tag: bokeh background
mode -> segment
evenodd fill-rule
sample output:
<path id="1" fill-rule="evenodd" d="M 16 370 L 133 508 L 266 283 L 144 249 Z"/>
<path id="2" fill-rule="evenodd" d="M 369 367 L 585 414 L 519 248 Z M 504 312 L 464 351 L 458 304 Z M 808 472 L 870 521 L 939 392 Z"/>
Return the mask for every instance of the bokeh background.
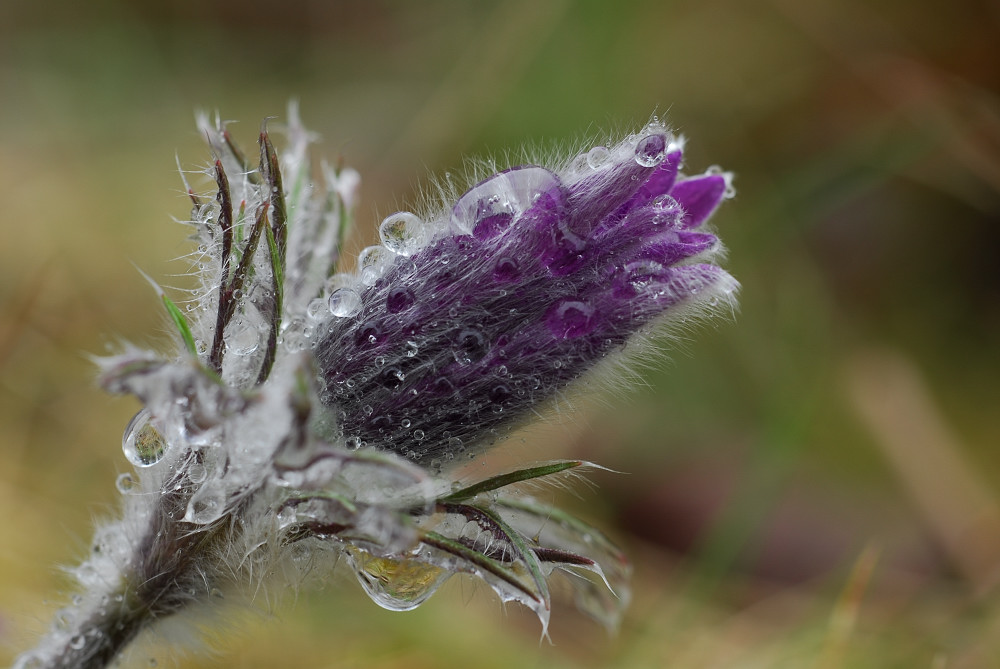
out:
<path id="1" fill-rule="evenodd" d="M 87 356 L 123 339 L 156 345 L 166 341 L 160 305 L 132 263 L 166 284 L 183 285 L 185 230 L 170 219 L 188 214 L 174 162 L 196 167 L 208 158 L 192 125 L 194 109 L 219 110 L 245 144 L 253 143 L 260 118 L 284 115 L 288 99 L 299 99 L 305 123 L 324 137 L 321 151 L 361 170 L 364 180 L 353 249 L 364 246 L 382 215 L 413 199 L 428 175 L 461 168 L 463 155 L 497 155 L 523 144 L 565 145 L 641 126 L 654 111 L 689 138 L 687 166 L 694 173 L 716 163 L 736 172 L 738 193 L 713 219 L 730 250 L 729 268 L 743 283 L 740 314 L 676 345 L 636 392 L 583 396 L 577 408 L 508 441 L 496 458 L 585 457 L 625 473 L 594 475 L 597 490 L 556 496 L 623 544 L 635 561 L 635 598 L 618 636 L 608 636 L 563 600 L 557 603 L 550 646 L 530 615 L 457 578 L 415 613 L 390 613 L 377 608 L 347 579 L 246 618 L 217 641 L 218 655 L 175 655 L 162 641 L 138 648 L 133 666 L 234 667 L 1000 667 L 1000 261 L 1000 5 L 984 0 L 654 0 L 643 2 L 509 0 L 504 2 L 95 0 L 91 2 L 4 0 L 0 13 L 0 665 L 28 646 L 71 590 L 58 565 L 74 563 L 86 551 L 92 518 L 114 512 L 114 476 L 126 467 L 118 443 L 136 403 L 98 392 Z"/>

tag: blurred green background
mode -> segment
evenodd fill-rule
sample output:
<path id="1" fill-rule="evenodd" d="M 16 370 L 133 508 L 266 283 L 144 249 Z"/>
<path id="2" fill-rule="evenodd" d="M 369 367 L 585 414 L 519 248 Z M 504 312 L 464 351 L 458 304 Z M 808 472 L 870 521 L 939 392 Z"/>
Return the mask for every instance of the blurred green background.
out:
<path id="1" fill-rule="evenodd" d="M 559 600 L 549 645 L 529 613 L 501 606 L 488 590 L 457 578 L 417 612 L 381 611 L 346 579 L 242 621 L 238 633 L 219 633 L 220 655 L 182 655 L 177 666 L 194 667 L 974 667 L 1000 666 L 1000 348 L 1000 7 L 995 2 L 912 0 L 695 0 L 628 2 L 513 0 L 505 2 L 160 1 L 6 2 L 0 4 L 0 587 L 0 665 L 28 646 L 71 590 L 58 565 L 75 563 L 86 550 L 93 517 L 114 513 L 121 431 L 137 405 L 98 392 L 88 358 L 122 339 L 153 345 L 165 342 L 162 308 L 132 263 L 167 285 L 183 285 L 185 229 L 170 220 L 188 215 L 174 159 L 191 168 L 208 159 L 192 123 L 194 109 L 219 110 L 245 145 L 253 143 L 260 118 L 284 115 L 288 99 L 299 99 L 305 124 L 323 135 L 322 153 L 358 168 L 364 179 L 353 250 L 373 237 L 377 216 L 413 199 L 428 175 L 461 168 L 462 156 L 501 154 L 526 142 L 549 146 L 636 128 L 655 112 L 688 137 L 687 167 L 693 173 L 716 163 L 736 173 L 738 194 L 713 219 L 731 254 L 727 266 L 744 285 L 738 317 L 693 335 L 647 372 L 648 386 L 633 392 L 582 396 L 577 408 L 510 440 L 494 458 L 584 457 L 625 473 L 596 475 L 597 490 L 559 498 L 622 543 L 635 561 L 635 599 L 618 636 L 610 637 Z M 136 650 L 133 665 L 173 664 L 162 640 Z"/>

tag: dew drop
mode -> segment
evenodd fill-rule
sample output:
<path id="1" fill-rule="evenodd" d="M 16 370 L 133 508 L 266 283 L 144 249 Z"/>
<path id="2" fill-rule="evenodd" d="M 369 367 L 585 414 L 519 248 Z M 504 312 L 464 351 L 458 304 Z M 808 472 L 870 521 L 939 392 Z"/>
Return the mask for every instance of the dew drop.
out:
<path id="1" fill-rule="evenodd" d="M 395 255 L 392 251 L 381 245 L 375 245 L 364 248 L 359 254 L 357 264 L 361 282 L 367 286 L 372 286 L 384 273 Z"/>
<path id="2" fill-rule="evenodd" d="M 493 277 L 497 281 L 506 283 L 514 281 L 519 277 L 520 271 L 519 265 L 516 259 L 509 257 L 501 257 L 496 262 L 494 266 Z"/>
<path id="3" fill-rule="evenodd" d="M 428 599 L 451 574 L 450 570 L 411 559 L 405 559 L 377 557 L 358 551 L 352 554 L 352 561 L 357 578 L 369 596 L 382 607 L 394 611 L 407 611 L 415 608 Z"/>
<path id="4" fill-rule="evenodd" d="M 208 476 L 208 468 L 201 463 L 195 462 L 188 467 L 187 472 L 189 480 L 196 485 L 204 482 Z"/>
<path id="5" fill-rule="evenodd" d="M 482 359 L 488 351 L 488 343 L 486 337 L 479 329 L 470 327 L 459 330 L 455 339 L 455 346 L 453 353 L 455 360 L 461 364 L 468 364 L 476 362 Z"/>
<path id="6" fill-rule="evenodd" d="M 162 435 L 151 423 L 151 414 L 146 408 L 136 414 L 127 426 L 123 436 L 122 445 L 123 451 L 128 460 L 137 467 L 148 467 L 161 460 L 167 450 L 167 445 Z"/>
<path id="7" fill-rule="evenodd" d="M 233 355 L 242 356 L 248 355 L 254 352 L 259 345 L 260 335 L 259 331 L 255 327 L 243 322 L 239 322 L 235 327 L 229 337 L 226 338 L 226 343 L 227 351 Z"/>
<path id="8" fill-rule="evenodd" d="M 81 634 L 73 636 L 69 643 L 70 648 L 75 650 L 79 650 L 83 649 L 86 643 L 86 638 Z"/>
<path id="9" fill-rule="evenodd" d="M 196 524 L 208 524 L 221 517 L 225 509 L 225 502 L 226 498 L 225 491 L 217 485 L 209 484 L 199 489 L 192 497 L 188 505 L 184 520 Z"/>
<path id="10" fill-rule="evenodd" d="M 410 289 L 404 286 L 397 286 L 390 289 L 386 299 L 386 309 L 391 313 L 397 313 L 405 309 L 413 304 L 415 300 L 414 292 Z"/>
<path id="11" fill-rule="evenodd" d="M 402 370 L 397 367 L 387 367 L 382 372 L 382 386 L 389 390 L 394 390 L 400 386 L 406 377 Z"/>
<path id="12" fill-rule="evenodd" d="M 545 316 L 545 323 L 554 337 L 561 339 L 572 339 L 587 335 L 595 329 L 598 321 L 594 307 L 585 302 L 569 299 L 564 299 L 551 306 Z"/>
<path id="13" fill-rule="evenodd" d="M 404 256 L 410 256 L 416 253 L 427 243 L 428 231 L 424 222 L 417 216 L 409 212 L 397 212 L 384 219 L 379 228 L 379 236 L 385 248 L 396 254 Z"/>
<path id="14" fill-rule="evenodd" d="M 321 320 L 326 316 L 330 309 L 328 300 L 324 300 L 320 298 L 317 298 L 310 301 L 306 309 L 306 313 L 307 317 L 313 320 Z"/>
<path id="15" fill-rule="evenodd" d="M 458 234 L 473 235 L 478 239 L 489 239 L 502 235 L 522 213 L 534 204 L 539 196 L 558 187 L 559 181 L 555 174 L 546 169 L 535 166 L 524 166 L 501 172 L 478 184 L 464 194 L 453 208 L 451 222 L 453 228 Z"/>
<path id="16" fill-rule="evenodd" d="M 385 334 L 381 325 L 377 320 L 370 320 L 361 324 L 357 329 L 355 336 L 355 342 L 360 346 L 377 344 L 383 338 Z"/>
<path id="17" fill-rule="evenodd" d="M 657 129 L 651 134 L 649 134 L 640 139 L 635 150 L 635 159 L 638 164 L 644 167 L 654 167 L 662 162 L 666 154 L 667 141 L 665 135 L 662 130 Z"/>
<path id="18" fill-rule="evenodd" d="M 351 288 L 344 287 L 336 289 L 331 293 L 328 301 L 329 309 L 336 317 L 347 317 L 355 315 L 361 310 L 361 298 L 358 292 Z"/>
<path id="19" fill-rule="evenodd" d="M 680 209 L 680 205 L 677 200 L 667 193 L 659 196 L 652 201 L 652 205 L 658 209 L 671 210 Z"/>
<path id="20" fill-rule="evenodd" d="M 126 472 L 118 476 L 115 483 L 117 490 L 122 494 L 128 494 L 135 488 L 136 484 L 135 480 L 131 474 Z"/>
<path id="21" fill-rule="evenodd" d="M 401 425 L 404 429 L 408 429 L 411 425 L 412 424 L 410 420 L 405 418 L 401 421 Z"/>
<path id="22" fill-rule="evenodd" d="M 511 394 L 509 387 L 504 384 L 499 384 L 489 391 L 489 398 L 492 403 L 497 404 L 501 404 L 509 398 Z"/>
<path id="23" fill-rule="evenodd" d="M 605 146 L 596 146 L 587 153 L 586 159 L 588 166 L 592 169 L 598 169 L 609 163 L 611 159 L 611 153 Z"/>
<path id="24" fill-rule="evenodd" d="M 417 441 L 421 441 L 425 438 L 425 434 L 423 430 L 418 429 L 413 431 L 413 438 Z"/>
<path id="25" fill-rule="evenodd" d="M 413 341 L 407 341 L 406 343 L 405 350 L 407 357 L 415 357 L 419 351 L 419 347 L 417 343 Z"/>

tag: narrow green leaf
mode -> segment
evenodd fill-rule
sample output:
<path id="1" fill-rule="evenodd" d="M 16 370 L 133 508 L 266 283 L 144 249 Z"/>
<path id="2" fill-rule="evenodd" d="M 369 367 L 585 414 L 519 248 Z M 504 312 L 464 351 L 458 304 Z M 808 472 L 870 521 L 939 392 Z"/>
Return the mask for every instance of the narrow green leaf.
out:
<path id="1" fill-rule="evenodd" d="M 519 482 L 547 476 L 581 466 L 587 463 L 577 460 L 571 461 L 557 461 L 530 468 L 523 469 L 498 475 L 459 490 L 441 498 L 440 502 L 457 502 L 469 499 L 479 494 L 504 487 Z"/>
<path id="2" fill-rule="evenodd" d="M 499 527 L 520 554 L 532 577 L 543 602 L 548 608 L 550 599 L 546 580 L 537 557 L 522 535 L 509 525 L 497 514 L 486 508 L 477 507 Z"/>
<path id="3" fill-rule="evenodd" d="M 189 326 L 182 312 L 172 301 L 166 294 L 161 294 L 161 298 L 170 317 L 178 329 L 186 348 L 192 356 L 197 357 L 197 350 L 194 338 Z"/>

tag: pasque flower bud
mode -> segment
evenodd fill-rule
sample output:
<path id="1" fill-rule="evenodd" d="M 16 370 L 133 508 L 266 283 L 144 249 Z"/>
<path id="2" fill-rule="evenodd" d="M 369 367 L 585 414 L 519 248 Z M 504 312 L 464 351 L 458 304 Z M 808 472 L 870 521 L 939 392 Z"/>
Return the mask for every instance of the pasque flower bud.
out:
<path id="1" fill-rule="evenodd" d="M 682 146 L 658 121 L 611 147 L 599 146 L 558 166 L 522 165 L 493 174 L 429 212 L 392 214 L 379 227 L 381 243 L 362 250 L 353 273 L 333 274 L 360 177 L 351 169 L 322 165 L 322 186 L 314 188 L 307 133 L 291 108 L 285 151 L 280 158 L 265 127 L 259 135 L 259 160 L 248 161 L 221 122 L 200 121 L 215 158 L 206 171 L 215 193 L 207 199 L 189 187 L 198 289 L 185 310 L 153 283 L 178 334 L 178 350 L 165 356 L 131 347 L 100 361 L 100 384 L 110 392 L 134 394 L 144 406 L 126 428 L 121 448 L 134 469 L 117 477 L 123 516 L 98 528 L 87 560 L 74 570 L 81 589 L 36 649 L 20 656 L 17 667 L 107 667 L 132 640 L 159 621 L 220 602 L 218 594 L 299 585 L 345 562 L 374 601 L 395 611 L 416 608 L 454 574 L 469 574 L 486 582 L 502 599 L 529 606 L 546 626 L 550 609 L 549 579 L 555 571 L 569 573 L 579 609 L 614 627 L 629 599 L 629 562 L 600 532 L 532 497 L 519 483 L 588 468 L 583 461 L 540 462 L 480 480 L 468 480 L 453 463 L 459 454 L 474 456 L 604 361 L 625 358 L 637 335 L 658 324 L 671 324 L 733 304 L 736 281 L 712 262 L 722 247 L 703 224 L 730 189 L 730 175 L 713 171 L 697 177 L 680 177 Z"/>
<path id="2" fill-rule="evenodd" d="M 730 190 L 730 175 L 716 172 L 689 178 L 678 178 L 683 146 L 656 122 L 611 148 L 599 146 L 556 170 L 534 165 L 518 166 L 487 177 L 459 197 L 452 207 L 420 216 L 405 211 L 386 217 L 380 229 L 384 244 L 363 251 L 356 277 L 343 277 L 331 297 L 334 312 L 315 350 L 326 388 L 321 400 L 336 413 L 347 444 L 393 451 L 422 463 L 444 464 L 460 452 L 474 454 L 610 355 L 615 356 L 636 333 L 651 323 L 691 316 L 697 306 L 732 305 L 736 281 L 710 261 L 720 253 L 720 243 L 702 225 Z"/>

